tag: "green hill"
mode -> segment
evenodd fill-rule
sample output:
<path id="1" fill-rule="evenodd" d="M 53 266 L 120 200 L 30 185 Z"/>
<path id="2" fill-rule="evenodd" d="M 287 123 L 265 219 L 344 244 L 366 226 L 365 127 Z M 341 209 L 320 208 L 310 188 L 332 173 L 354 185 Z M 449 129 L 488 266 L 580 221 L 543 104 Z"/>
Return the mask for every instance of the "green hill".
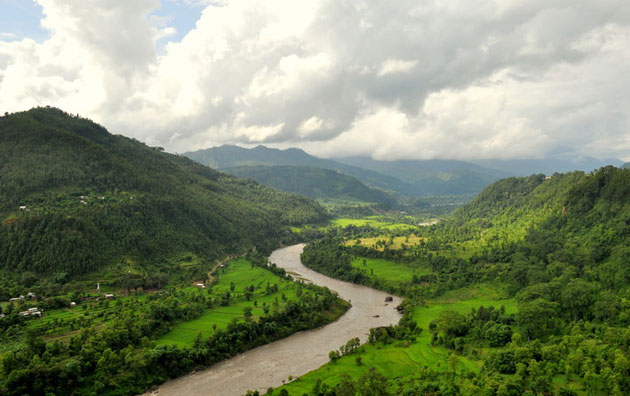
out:
<path id="1" fill-rule="evenodd" d="M 129 138 L 111 135 L 102 127 L 86 119 L 71 116 L 55 108 L 39 108 L 28 111 L 0 117 L 0 269 L 16 272 L 31 271 L 35 273 L 68 276 L 109 269 L 118 274 L 130 272 L 139 276 L 170 268 L 181 254 L 207 261 L 256 247 L 267 251 L 287 235 L 287 226 L 322 220 L 326 215 L 322 207 L 304 197 L 279 192 L 250 180 L 241 180 L 200 165 L 184 157 L 168 154 Z"/>
<path id="2" fill-rule="evenodd" d="M 630 163 L 626 163 L 622 165 L 622 169 L 623 168 L 625 169 L 630 168 Z"/>
<path id="3" fill-rule="evenodd" d="M 380 204 L 391 205 L 396 204 L 396 199 L 386 192 L 366 186 L 355 178 L 333 170 L 302 166 L 244 166 L 224 169 L 224 171 L 238 177 L 249 178 L 253 179 L 260 183 L 276 188 L 283 191 L 301 194 L 314 199 L 356 201 L 371 202 Z"/>
<path id="4" fill-rule="evenodd" d="M 626 287 L 630 282 L 630 268 L 628 264 L 630 236 L 627 230 L 630 223 L 630 170 L 608 166 L 591 173 L 577 172 L 555 175 L 549 179 L 539 175 L 523 178 L 507 178 L 488 187 L 469 204 L 456 211 L 453 217 L 440 226 L 445 234 L 456 240 L 476 239 L 485 242 L 487 251 L 494 251 L 494 260 L 501 256 L 506 261 L 522 263 L 522 267 L 516 265 L 505 267 L 510 272 L 525 271 L 522 277 L 508 276 L 510 280 L 519 279 L 517 289 L 538 283 L 555 279 L 569 279 L 577 277 L 597 282 L 606 288 Z"/>

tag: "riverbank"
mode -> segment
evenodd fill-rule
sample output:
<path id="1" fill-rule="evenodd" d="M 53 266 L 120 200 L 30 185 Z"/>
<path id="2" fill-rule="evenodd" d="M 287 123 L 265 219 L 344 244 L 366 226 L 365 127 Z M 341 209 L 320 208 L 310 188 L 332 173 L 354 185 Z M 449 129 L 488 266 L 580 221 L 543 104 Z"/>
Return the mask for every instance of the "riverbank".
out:
<path id="1" fill-rule="evenodd" d="M 367 338 L 370 328 L 396 324 L 401 316 L 395 308 L 402 301 L 393 295 L 393 301 L 385 303 L 385 299 L 389 294 L 370 288 L 333 279 L 306 268 L 300 261 L 303 243 L 276 250 L 270 257 L 270 261 L 301 278 L 334 291 L 342 298 L 352 303 L 352 307 L 338 320 L 321 328 L 298 333 L 283 339 L 257 348 L 201 371 L 167 382 L 154 391 L 144 394 L 165 396 L 176 395 L 209 396 L 213 395 L 230 396 L 241 396 L 248 390 L 264 391 L 269 387 L 277 387 L 288 381 L 289 377 L 296 378 L 318 368 L 329 360 L 328 351 L 335 350 L 352 338 L 357 337 L 364 342 Z"/>

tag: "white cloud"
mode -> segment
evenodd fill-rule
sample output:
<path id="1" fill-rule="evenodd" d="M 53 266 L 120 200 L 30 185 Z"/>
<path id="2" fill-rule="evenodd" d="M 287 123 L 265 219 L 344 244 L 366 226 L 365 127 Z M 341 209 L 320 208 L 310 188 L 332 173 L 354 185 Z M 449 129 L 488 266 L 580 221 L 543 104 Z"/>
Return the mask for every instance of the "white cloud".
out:
<path id="1" fill-rule="evenodd" d="M 274 125 L 267 125 L 265 126 L 257 125 L 242 127 L 237 128 L 235 132 L 235 136 L 239 138 L 244 139 L 245 142 L 250 143 L 264 142 L 267 139 L 275 135 L 283 129 L 284 123 Z"/>
<path id="2" fill-rule="evenodd" d="M 378 72 L 378 76 L 384 76 L 390 74 L 403 73 L 411 71 L 418 63 L 418 60 L 409 60 L 393 59 L 389 59 L 382 63 Z"/>
<path id="3" fill-rule="evenodd" d="M 149 16 L 160 6 L 159 0 L 38 0 L 44 10 L 42 25 L 52 33 L 41 45 L 31 40 L 12 41 L 0 34 L 0 112 L 50 104 L 90 117 L 117 133 L 123 133 L 178 152 L 225 143 L 262 143 L 280 146 L 299 146 L 322 155 L 373 155 L 380 158 L 464 158 L 537 156 L 565 146 L 583 155 L 628 157 L 630 150 L 630 75 L 630 4 L 625 0 L 544 1 L 516 2 L 510 0 L 396 1 L 277 0 L 177 1 L 205 7 L 195 27 L 180 40 L 168 42 L 158 55 L 156 40 L 175 40 L 168 20 Z"/>
<path id="4" fill-rule="evenodd" d="M 322 129 L 324 124 L 323 120 L 315 116 L 313 116 L 302 122 L 298 128 L 298 132 L 300 137 L 304 138 L 312 135 Z"/>

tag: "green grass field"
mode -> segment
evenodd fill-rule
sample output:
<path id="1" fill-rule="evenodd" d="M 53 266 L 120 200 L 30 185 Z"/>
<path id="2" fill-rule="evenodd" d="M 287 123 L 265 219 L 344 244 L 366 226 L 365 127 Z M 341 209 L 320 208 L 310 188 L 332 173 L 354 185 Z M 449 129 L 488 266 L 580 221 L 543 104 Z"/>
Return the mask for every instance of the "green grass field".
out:
<path id="1" fill-rule="evenodd" d="M 335 227 L 346 227 L 352 225 L 360 227 L 365 226 L 369 226 L 375 228 L 389 230 L 411 229 L 415 229 L 417 227 L 409 224 L 401 223 L 397 223 L 385 221 L 377 217 L 372 216 L 372 217 L 357 219 L 347 218 L 343 218 L 335 219 L 331 221 L 331 225 Z"/>
<path id="2" fill-rule="evenodd" d="M 120 296 L 113 300 L 109 301 L 105 300 L 99 301 L 76 301 L 80 304 L 73 308 L 63 308 L 46 310 L 41 319 L 31 319 L 26 322 L 26 329 L 35 329 L 45 336 L 46 340 L 51 341 L 56 339 L 63 340 L 77 332 L 69 325 L 70 321 L 83 321 L 84 325 L 88 320 L 93 325 L 101 325 L 109 322 L 113 320 L 117 311 L 116 304 L 119 302 L 135 301 L 144 302 L 149 295 L 143 294 L 144 295 Z M 37 303 L 33 302 L 28 305 L 37 306 Z M 76 328 L 82 327 L 77 324 Z"/>
<path id="3" fill-rule="evenodd" d="M 181 347 L 192 346 L 199 332 L 205 337 L 212 335 L 214 331 L 225 328 L 233 320 L 245 320 L 244 310 L 247 306 L 252 308 L 253 319 L 264 314 L 265 305 L 272 312 L 276 309 L 281 310 L 288 301 L 294 301 L 298 300 L 296 293 L 297 285 L 293 282 L 285 280 L 264 269 L 251 266 L 250 262 L 244 259 L 237 259 L 228 263 L 226 267 L 220 269 L 216 274 L 219 280 L 212 288 L 211 292 L 214 297 L 220 296 L 229 291 L 232 296 L 232 301 L 229 305 L 212 308 L 205 311 L 199 318 L 179 324 L 166 334 L 155 341 L 159 344 L 175 344 Z M 245 300 L 245 289 L 254 285 L 254 291 L 249 301 Z M 267 284 L 271 287 L 277 285 L 279 291 L 267 294 Z"/>
<path id="4" fill-rule="evenodd" d="M 397 282 L 404 282 L 412 280 L 414 274 L 420 275 L 430 273 L 430 270 L 422 268 L 415 268 L 402 264 L 393 262 L 388 260 L 356 257 L 351 263 L 351 265 L 365 272 L 368 276 L 382 279 L 386 281 Z"/>
<path id="5" fill-rule="evenodd" d="M 273 394 L 278 394 L 280 389 L 285 389 L 292 395 L 299 395 L 310 392 L 319 377 L 329 385 L 334 385 L 340 382 L 342 374 L 347 374 L 356 379 L 373 367 L 390 380 L 406 377 L 415 374 L 421 368 L 425 366 L 437 371 L 455 370 L 459 372 L 471 371 L 478 372 L 482 365 L 482 360 L 474 360 L 464 356 L 457 355 L 457 362 L 455 367 L 449 367 L 448 360 L 452 353 L 444 347 L 431 345 L 431 334 L 428 330 L 429 323 L 438 317 L 439 313 L 446 310 L 451 310 L 466 314 L 472 309 L 481 306 L 494 306 L 498 308 L 503 305 L 508 313 L 516 313 L 516 300 L 507 298 L 500 288 L 484 284 L 474 287 L 466 288 L 447 293 L 441 298 L 427 302 L 427 307 L 417 307 L 414 312 L 414 318 L 423 331 L 416 341 L 409 346 L 398 343 L 386 345 L 364 345 L 360 353 L 343 357 L 333 363 L 331 362 L 277 389 Z M 356 364 L 356 356 L 361 356 L 362 362 L 361 367 Z M 480 354 L 485 354 L 483 349 Z"/>
<path id="6" fill-rule="evenodd" d="M 345 244 L 348 246 L 352 246 L 357 244 L 357 240 L 360 245 L 365 246 L 371 248 L 375 248 L 380 251 L 384 250 L 382 246 L 376 247 L 377 243 L 389 243 L 391 238 L 392 243 L 389 248 L 394 250 L 401 249 L 403 245 L 406 245 L 407 247 L 416 246 L 421 243 L 419 242 L 427 238 L 422 238 L 415 235 L 403 236 L 396 237 L 390 238 L 387 234 L 382 236 L 372 237 L 348 240 Z"/>

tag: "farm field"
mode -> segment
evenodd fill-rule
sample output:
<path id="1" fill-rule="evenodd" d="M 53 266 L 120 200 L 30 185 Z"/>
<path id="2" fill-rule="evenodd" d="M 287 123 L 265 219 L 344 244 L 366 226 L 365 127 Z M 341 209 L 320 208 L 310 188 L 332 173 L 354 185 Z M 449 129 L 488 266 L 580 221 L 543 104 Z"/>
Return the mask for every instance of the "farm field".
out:
<path id="1" fill-rule="evenodd" d="M 416 226 L 409 224 L 403 223 L 399 223 L 387 221 L 378 216 L 372 216 L 364 218 L 357 219 L 351 218 L 341 218 L 335 219 L 331 221 L 331 225 L 335 227 L 342 227 L 353 226 L 362 227 L 367 226 L 378 229 L 391 230 L 401 230 L 416 229 Z"/>
<path id="2" fill-rule="evenodd" d="M 110 322 L 115 318 L 116 312 L 122 304 L 131 304 L 135 302 L 142 303 L 146 301 L 149 295 L 147 294 L 136 294 L 128 296 L 117 296 L 115 300 L 85 301 L 78 301 L 78 306 L 71 308 L 62 308 L 45 310 L 42 318 L 26 321 L 26 328 L 30 330 L 36 330 L 39 334 L 43 334 L 48 341 L 59 340 L 63 340 L 76 333 L 76 330 L 88 325 L 92 326 L 101 326 Z M 28 305 L 37 306 L 37 303 L 33 302 Z"/>
<path id="3" fill-rule="evenodd" d="M 419 275 L 427 274 L 431 272 L 429 269 L 411 267 L 407 265 L 394 262 L 382 259 L 377 259 L 357 257 L 351 263 L 352 266 L 365 272 L 368 276 L 394 282 L 402 282 L 411 281 L 414 274 Z"/>
<path id="4" fill-rule="evenodd" d="M 230 303 L 225 306 L 220 306 L 206 310 L 200 317 L 177 325 L 167 333 L 155 341 L 159 344 L 174 344 L 181 347 L 192 346 L 199 333 L 206 338 L 216 331 L 225 328 L 231 321 L 245 320 L 244 308 L 251 308 L 252 319 L 265 314 L 265 310 L 269 311 L 281 310 L 288 301 L 295 301 L 299 299 L 296 293 L 298 287 L 296 283 L 282 279 L 269 271 L 258 267 L 253 267 L 246 259 L 237 259 L 230 262 L 217 272 L 218 282 L 209 289 L 212 296 L 216 298 L 220 298 L 229 292 L 231 296 Z M 253 286 L 253 290 L 248 300 L 245 295 L 248 289 Z"/>
<path id="5" fill-rule="evenodd" d="M 414 343 L 408 346 L 401 342 L 384 345 L 379 343 L 374 345 L 364 344 L 357 353 L 343 357 L 288 383 L 274 392 L 276 396 L 281 389 L 286 389 L 290 395 L 298 395 L 311 392 L 319 378 L 329 385 L 334 385 L 340 382 L 342 375 L 346 374 L 353 378 L 358 378 L 373 367 L 387 378 L 393 380 L 413 375 L 425 367 L 438 371 L 454 370 L 461 373 L 468 371 L 478 372 L 482 365 L 482 361 L 459 355 L 449 361 L 452 354 L 446 347 L 431 345 L 431 334 L 428 330 L 429 323 L 438 317 L 441 312 L 449 310 L 467 314 L 474 308 L 493 306 L 497 308 L 504 306 L 507 313 L 516 313 L 516 300 L 505 297 L 501 289 L 490 285 L 483 284 L 453 291 L 437 299 L 427 302 L 426 307 L 415 307 L 413 318 L 423 330 Z M 356 357 L 361 357 L 361 365 L 357 365 Z M 484 354 L 483 348 L 479 353 Z"/>
<path id="6" fill-rule="evenodd" d="M 382 251 L 383 247 L 377 245 L 386 243 L 389 245 L 389 249 L 397 250 L 402 248 L 403 245 L 410 247 L 419 245 L 421 241 L 425 240 L 427 239 L 412 234 L 408 236 L 402 236 L 392 237 L 385 235 L 373 237 L 360 238 L 356 239 L 351 239 L 346 242 L 347 247 L 348 246 L 356 245 L 358 243 L 363 246 L 376 249 Z M 391 240 L 391 246 L 389 244 Z"/>

